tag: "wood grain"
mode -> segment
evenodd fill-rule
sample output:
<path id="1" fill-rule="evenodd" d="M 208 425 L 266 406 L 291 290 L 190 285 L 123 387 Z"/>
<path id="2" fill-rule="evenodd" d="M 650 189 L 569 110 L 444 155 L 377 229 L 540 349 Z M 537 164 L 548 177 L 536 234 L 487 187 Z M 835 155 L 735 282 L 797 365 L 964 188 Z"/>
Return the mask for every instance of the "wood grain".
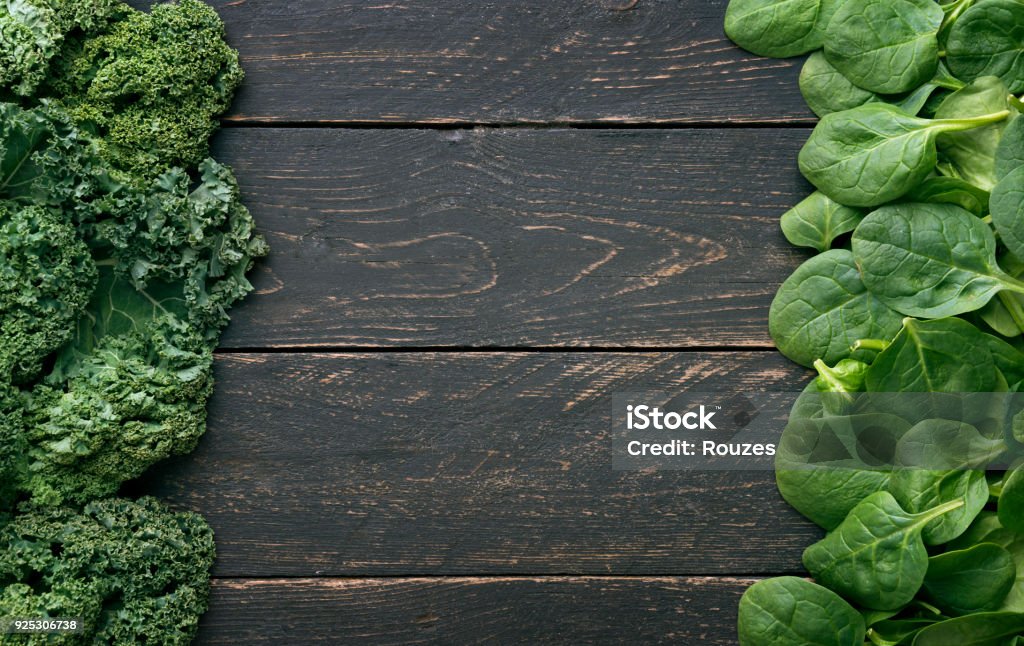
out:
<path id="1" fill-rule="evenodd" d="M 326 355 L 266 354 L 222 355 L 217 362 L 218 387 L 212 403 L 210 429 L 194 454 L 161 467 L 128 493 L 152 493 L 205 515 L 217 533 L 219 576 L 319 576 L 453 574 L 756 574 L 800 571 L 800 554 L 820 533 L 781 501 L 771 472 L 614 471 L 611 464 L 610 414 L 612 393 L 656 390 L 676 392 L 787 391 L 801 388 L 806 372 L 773 353 L 402 353 Z"/>
<path id="2" fill-rule="evenodd" d="M 239 50 L 248 77 L 228 118 L 237 122 L 269 122 L 498 123 L 750 123 L 812 123 L 814 118 L 801 98 L 796 80 L 802 60 L 769 60 L 752 55 L 729 43 L 722 30 L 726 0 L 640 0 L 632 10 L 618 11 L 626 0 L 529 0 L 505 1 L 405 0 L 400 3 L 357 0 L 211 0 L 226 23 L 229 42 Z"/>
<path id="3" fill-rule="evenodd" d="M 204 617 L 197 644 L 289 644 L 304 643 L 349 644 L 463 644 L 508 643 L 537 644 L 639 643 L 648 644 L 734 644 L 737 600 L 753 580 L 674 577 L 493 577 L 462 577 L 456 578 L 386 579 L 215 580 L 210 612 Z"/>
<path id="4" fill-rule="evenodd" d="M 388 347 L 770 347 L 766 311 L 778 286 L 808 255 L 786 243 L 778 227 L 779 214 L 811 191 L 794 162 L 807 132 L 789 129 L 669 130 L 328 130 L 230 129 L 219 136 L 214 153 L 237 170 L 245 199 L 272 245 L 272 256 L 254 274 L 258 293 L 237 310 L 222 343 L 229 348 Z"/>

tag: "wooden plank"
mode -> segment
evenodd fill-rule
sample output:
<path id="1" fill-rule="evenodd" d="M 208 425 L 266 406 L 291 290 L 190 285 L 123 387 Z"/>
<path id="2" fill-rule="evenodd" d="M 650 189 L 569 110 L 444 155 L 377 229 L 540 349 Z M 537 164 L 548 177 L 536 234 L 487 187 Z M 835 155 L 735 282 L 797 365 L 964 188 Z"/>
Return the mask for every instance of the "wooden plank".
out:
<path id="1" fill-rule="evenodd" d="M 735 644 L 736 609 L 740 595 L 754 580 L 674 577 L 549 577 L 465 578 L 381 579 L 218 580 L 214 583 L 211 609 L 203 619 L 197 644 L 369 644 L 380 646 L 391 644 L 564 644 L 609 643 Z"/>
<path id="2" fill-rule="evenodd" d="M 786 243 L 778 227 L 779 214 L 811 191 L 797 170 L 796 159 L 807 132 L 791 129 L 661 130 L 329 130 L 257 128 L 222 132 L 214 152 L 237 170 L 245 198 L 272 244 L 273 254 L 255 275 L 259 293 L 237 311 L 222 343 L 229 348 L 258 348 L 407 346 L 770 347 L 766 310 L 779 284 L 808 255 Z"/>
<path id="3" fill-rule="evenodd" d="M 800 96 L 797 80 L 801 60 L 766 60 L 738 49 L 727 40 L 722 29 L 726 0 L 640 0 L 631 11 L 615 10 L 629 0 L 519 0 L 515 1 L 407 0 L 400 3 L 357 0 L 212 0 L 227 25 L 229 41 L 240 50 L 248 78 L 228 119 L 237 122 L 290 122 L 479 123 L 498 124 L 542 122 L 705 123 L 716 122 L 813 123 L 813 117 Z"/>
<path id="4" fill-rule="evenodd" d="M 708 392 L 786 391 L 801 388 L 806 372 L 772 352 L 742 353 L 401 353 L 305 355 L 292 353 L 221 355 L 217 362 L 218 387 L 211 406 L 210 429 L 194 454 L 161 467 L 129 493 L 152 493 L 204 514 L 217 532 L 220 576 L 322 576 L 450 574 L 757 574 L 800 571 L 801 551 L 821 535 L 781 500 L 771 472 L 641 472 L 612 470 L 610 428 L 611 394 L 646 390 Z"/>

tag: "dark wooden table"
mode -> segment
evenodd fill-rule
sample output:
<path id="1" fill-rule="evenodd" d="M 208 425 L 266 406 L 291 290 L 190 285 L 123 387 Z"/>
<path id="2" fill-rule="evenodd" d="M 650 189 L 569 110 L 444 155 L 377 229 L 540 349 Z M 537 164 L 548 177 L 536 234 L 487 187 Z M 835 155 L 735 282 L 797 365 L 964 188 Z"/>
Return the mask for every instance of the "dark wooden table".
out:
<path id="1" fill-rule="evenodd" d="M 641 473 L 612 471 L 609 432 L 613 391 L 798 389 L 807 375 L 772 349 L 765 316 L 777 285 L 803 260 L 778 231 L 778 215 L 809 191 L 796 169 L 796 154 L 814 121 L 796 88 L 800 61 L 761 60 L 733 47 L 722 34 L 723 0 L 607 0 L 214 0 L 249 76 L 215 143 L 215 155 L 236 169 L 248 204 L 273 247 L 273 256 L 255 272 L 258 293 L 237 310 L 220 352 L 208 434 L 195 454 L 160 467 L 138 488 L 207 516 L 220 545 L 212 603 L 199 639 L 203 644 L 612 643 L 734 644 L 736 601 L 753 578 L 800 571 L 800 551 L 819 534 L 781 501 L 769 473 Z"/>

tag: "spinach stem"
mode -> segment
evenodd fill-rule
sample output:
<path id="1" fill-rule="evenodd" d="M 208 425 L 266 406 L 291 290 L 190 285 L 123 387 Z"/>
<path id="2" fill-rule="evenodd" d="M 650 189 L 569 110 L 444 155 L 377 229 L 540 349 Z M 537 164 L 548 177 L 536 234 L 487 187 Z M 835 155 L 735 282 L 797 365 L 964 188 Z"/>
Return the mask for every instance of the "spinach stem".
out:
<path id="1" fill-rule="evenodd" d="M 1009 109 L 976 117 L 956 119 L 942 119 L 934 120 L 933 124 L 945 130 L 953 131 L 974 129 L 980 127 L 1005 120 L 1011 114 Z"/>
<path id="2" fill-rule="evenodd" d="M 858 350 L 862 349 L 875 350 L 880 352 L 885 350 L 889 346 L 889 342 L 881 339 L 863 339 L 856 341 L 852 347 L 852 350 Z"/>

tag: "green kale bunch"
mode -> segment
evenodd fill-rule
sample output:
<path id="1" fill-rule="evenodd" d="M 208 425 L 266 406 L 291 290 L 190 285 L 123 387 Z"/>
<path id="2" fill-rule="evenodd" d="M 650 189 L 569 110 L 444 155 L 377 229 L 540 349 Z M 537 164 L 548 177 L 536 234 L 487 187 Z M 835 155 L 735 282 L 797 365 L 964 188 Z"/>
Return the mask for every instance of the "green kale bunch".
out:
<path id="1" fill-rule="evenodd" d="M 1024 404 L 1024 194 L 1024 104 L 1016 94 L 1024 91 L 1024 1 L 1010 0 L 730 0 L 724 30 L 739 45 L 760 55 L 786 57 L 808 54 L 799 79 L 801 93 L 820 120 L 799 156 L 799 169 L 817 190 L 780 218 L 785 238 L 812 254 L 779 289 L 769 313 L 769 329 L 781 353 L 819 373 L 794 406 L 778 447 L 775 476 L 784 499 L 829 534 L 804 552 L 804 564 L 816 583 L 792 577 L 760 581 L 745 594 L 739 609 L 739 641 L 746 646 L 814 644 L 932 645 L 962 643 L 1012 646 L 1024 640 Z"/>
<path id="2" fill-rule="evenodd" d="M 214 536 L 204 521 L 196 514 L 172 512 L 152 497 L 138 500 L 107 499 L 89 503 L 80 511 L 63 508 L 31 507 L 0 529 L 0 606 L 8 617 L 29 618 L 58 617 L 82 619 L 87 632 L 66 635 L 65 644 L 119 643 L 189 644 L 196 631 L 198 619 L 206 608 L 208 596 L 208 571 L 214 560 Z M 54 643 L 41 634 L 19 643 L 40 644 Z"/>
<path id="3" fill-rule="evenodd" d="M 197 0 L 180 0 L 142 13 L 116 0 L 0 0 L 0 333 L 5 341 L 0 347 L 0 617 L 83 617 L 85 632 L 50 638 L 39 643 L 188 643 L 204 610 L 213 548 L 211 532 L 198 516 L 172 513 L 152 499 L 134 502 L 114 498 L 123 482 L 137 478 L 157 461 L 192 451 L 206 427 L 206 404 L 213 388 L 213 352 L 232 306 L 253 290 L 246 274 L 267 251 L 229 169 L 208 157 L 209 141 L 242 78 L 236 52 L 223 41 L 223 25 L 214 11 Z M 0 634 L 0 643 L 25 643 L 20 637 Z"/>

